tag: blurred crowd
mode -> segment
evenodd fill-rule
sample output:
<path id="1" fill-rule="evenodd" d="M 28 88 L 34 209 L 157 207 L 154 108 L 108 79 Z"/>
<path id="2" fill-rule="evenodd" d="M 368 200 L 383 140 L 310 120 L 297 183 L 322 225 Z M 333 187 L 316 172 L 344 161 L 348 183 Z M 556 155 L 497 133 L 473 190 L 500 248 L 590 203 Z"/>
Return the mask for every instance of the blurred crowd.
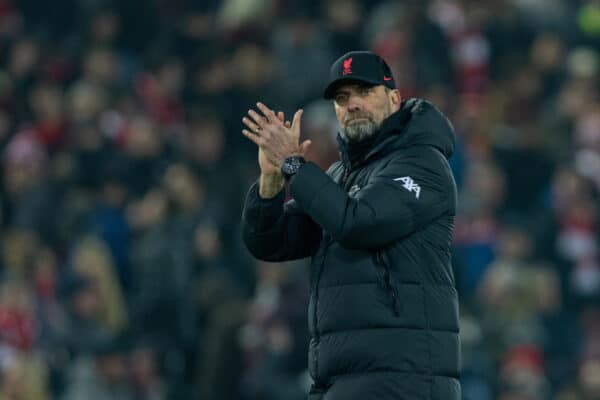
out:
<path id="1" fill-rule="evenodd" d="M 288 115 L 304 107 L 303 136 L 314 141 L 309 158 L 325 168 L 338 157 L 335 139 L 337 125 L 331 103 L 319 99 L 332 61 L 348 50 L 369 49 L 381 54 L 392 67 L 403 97 L 419 96 L 431 100 L 450 117 L 457 131 L 457 151 L 451 161 L 460 192 L 454 242 L 454 269 L 461 299 L 462 381 L 465 400 L 600 400 L 600 31 L 600 0 L 309 0 L 0 0 L 0 400 L 153 400 L 168 399 L 247 400 L 304 399 L 311 380 L 306 372 L 308 275 L 305 261 L 277 264 L 254 261 L 240 243 L 239 221 L 244 193 L 258 175 L 255 147 L 241 136 L 241 118 L 257 100 Z"/>

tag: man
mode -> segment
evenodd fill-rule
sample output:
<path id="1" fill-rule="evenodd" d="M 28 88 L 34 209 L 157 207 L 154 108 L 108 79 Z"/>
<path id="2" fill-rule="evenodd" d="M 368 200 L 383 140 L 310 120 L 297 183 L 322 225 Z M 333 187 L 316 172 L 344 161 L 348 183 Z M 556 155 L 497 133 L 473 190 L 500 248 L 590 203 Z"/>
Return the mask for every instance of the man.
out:
<path id="1" fill-rule="evenodd" d="M 456 201 L 456 186 L 447 161 L 454 149 L 453 129 L 447 119 L 429 102 L 419 99 L 402 100 L 389 67 L 380 57 L 370 52 L 349 52 L 333 63 L 324 97 L 332 100 L 341 129 L 338 137 L 341 159 L 324 172 L 303 157 L 310 142 L 299 143 L 302 109 L 295 113 L 292 123 L 284 122 L 284 115 L 257 103 L 262 115 L 252 109 L 244 119 L 244 135 L 259 146 L 260 181 L 249 190 L 243 214 L 244 243 L 255 257 L 269 261 L 291 260 L 311 256 L 311 293 L 309 307 L 309 328 L 310 334 L 309 369 L 314 382 L 309 399 L 314 400 L 460 399 L 459 368 L 458 303 L 450 261 L 450 248 Z M 284 204 L 286 182 L 292 199 Z"/>

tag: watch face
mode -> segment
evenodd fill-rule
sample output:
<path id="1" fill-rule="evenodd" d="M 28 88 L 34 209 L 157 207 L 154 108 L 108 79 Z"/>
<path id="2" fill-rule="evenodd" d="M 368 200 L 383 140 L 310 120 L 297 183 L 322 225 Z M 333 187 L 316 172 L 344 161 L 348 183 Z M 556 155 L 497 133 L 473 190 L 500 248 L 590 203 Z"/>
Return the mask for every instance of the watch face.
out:
<path id="1" fill-rule="evenodd" d="M 297 172 L 302 164 L 304 160 L 300 157 L 290 157 L 286 159 L 285 159 L 282 165 L 281 169 L 283 174 L 286 178 L 289 177 Z"/>
<path id="2" fill-rule="evenodd" d="M 286 159 L 282 166 L 283 171 L 287 174 L 292 174 L 296 173 L 298 165 L 298 164 L 295 159 Z"/>

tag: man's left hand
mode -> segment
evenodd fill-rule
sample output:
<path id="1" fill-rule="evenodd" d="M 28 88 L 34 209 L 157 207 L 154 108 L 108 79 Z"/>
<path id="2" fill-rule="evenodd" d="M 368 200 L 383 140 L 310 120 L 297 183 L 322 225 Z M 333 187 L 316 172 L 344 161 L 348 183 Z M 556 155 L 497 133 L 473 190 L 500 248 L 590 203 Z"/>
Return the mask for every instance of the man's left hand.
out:
<path id="1" fill-rule="evenodd" d="M 307 140 L 300 144 L 299 143 L 301 120 L 303 110 L 301 109 L 295 113 L 291 124 L 284 122 L 284 117 L 282 112 L 276 113 L 261 102 L 256 104 L 262 115 L 253 110 L 249 110 L 248 117 L 243 117 L 243 123 L 249 128 L 242 131 L 244 135 L 258 145 L 272 164 L 280 168 L 285 159 L 293 155 L 304 155 L 310 145 L 311 141 Z"/>

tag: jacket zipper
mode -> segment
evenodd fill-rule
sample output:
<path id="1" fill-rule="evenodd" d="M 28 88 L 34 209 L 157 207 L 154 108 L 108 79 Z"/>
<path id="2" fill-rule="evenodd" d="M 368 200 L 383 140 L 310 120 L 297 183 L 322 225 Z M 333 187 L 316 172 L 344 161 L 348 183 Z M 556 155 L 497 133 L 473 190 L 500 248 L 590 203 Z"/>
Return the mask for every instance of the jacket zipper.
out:
<path id="1" fill-rule="evenodd" d="M 348 168 L 344 167 L 344 170 L 342 178 L 340 182 L 343 188 L 345 185 L 350 173 L 350 171 Z"/>
<path id="2" fill-rule="evenodd" d="M 395 315 L 399 317 L 400 309 L 400 304 L 398 298 L 397 292 L 392 283 L 391 278 L 389 267 L 382 250 L 374 252 L 374 258 L 373 256 L 375 264 L 383 269 L 383 276 L 382 278 L 383 288 L 390 297 L 392 309 Z"/>

